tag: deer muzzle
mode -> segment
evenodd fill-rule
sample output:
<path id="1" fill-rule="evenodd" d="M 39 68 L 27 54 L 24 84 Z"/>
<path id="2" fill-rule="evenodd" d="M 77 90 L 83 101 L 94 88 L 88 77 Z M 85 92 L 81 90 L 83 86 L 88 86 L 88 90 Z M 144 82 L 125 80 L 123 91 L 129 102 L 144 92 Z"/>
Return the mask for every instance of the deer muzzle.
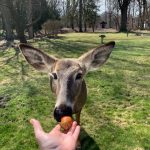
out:
<path id="1" fill-rule="evenodd" d="M 64 105 L 60 105 L 60 106 L 55 108 L 54 111 L 54 117 L 58 123 L 59 122 L 60 122 L 62 117 L 65 116 L 71 116 L 72 118 L 72 108 L 68 106 Z"/>

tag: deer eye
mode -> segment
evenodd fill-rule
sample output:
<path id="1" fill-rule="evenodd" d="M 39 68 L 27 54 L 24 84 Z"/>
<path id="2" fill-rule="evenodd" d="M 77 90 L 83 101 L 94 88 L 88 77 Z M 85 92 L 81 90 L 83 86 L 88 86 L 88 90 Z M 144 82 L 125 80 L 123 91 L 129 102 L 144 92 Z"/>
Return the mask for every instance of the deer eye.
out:
<path id="1" fill-rule="evenodd" d="M 82 78 L 82 73 L 78 73 L 76 76 L 76 80 L 78 80 Z"/>
<path id="2" fill-rule="evenodd" d="M 52 76 L 54 80 L 58 80 L 56 79 L 58 78 L 56 73 L 52 73 Z"/>

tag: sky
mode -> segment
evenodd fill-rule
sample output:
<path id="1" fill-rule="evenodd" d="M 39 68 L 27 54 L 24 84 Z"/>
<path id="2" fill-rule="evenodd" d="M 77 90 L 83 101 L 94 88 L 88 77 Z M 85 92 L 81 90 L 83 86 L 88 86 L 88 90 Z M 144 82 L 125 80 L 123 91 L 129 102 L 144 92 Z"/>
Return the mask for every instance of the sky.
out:
<path id="1" fill-rule="evenodd" d="M 105 12 L 105 0 L 101 0 L 98 4 L 98 5 L 100 8 L 98 13 L 100 14 L 104 12 Z"/>

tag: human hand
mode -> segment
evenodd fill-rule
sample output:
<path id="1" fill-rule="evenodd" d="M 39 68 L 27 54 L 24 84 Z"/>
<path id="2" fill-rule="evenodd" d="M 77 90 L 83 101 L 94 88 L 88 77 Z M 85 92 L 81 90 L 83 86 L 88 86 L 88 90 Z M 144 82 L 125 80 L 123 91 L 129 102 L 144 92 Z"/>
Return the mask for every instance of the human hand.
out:
<path id="1" fill-rule="evenodd" d="M 63 133 L 60 131 L 60 127 L 61 128 L 59 124 L 54 127 L 49 133 L 44 132 L 39 121 L 34 119 L 31 119 L 30 122 L 33 126 L 36 138 L 38 143 L 41 150 L 75 150 L 77 141 L 80 131 L 80 125 L 79 127 L 75 121 L 74 121 L 71 128 L 70 129 L 67 133 Z"/>

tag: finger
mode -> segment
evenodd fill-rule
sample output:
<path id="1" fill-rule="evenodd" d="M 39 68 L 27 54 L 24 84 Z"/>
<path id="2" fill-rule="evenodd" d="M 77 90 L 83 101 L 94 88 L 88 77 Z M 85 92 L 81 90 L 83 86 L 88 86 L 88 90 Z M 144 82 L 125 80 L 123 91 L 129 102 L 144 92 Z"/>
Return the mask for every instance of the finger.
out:
<path id="1" fill-rule="evenodd" d="M 32 125 L 34 129 L 34 131 L 36 136 L 40 134 L 38 133 L 43 133 L 44 132 L 39 121 L 35 119 L 31 119 L 30 122 Z"/>
<path id="2" fill-rule="evenodd" d="M 71 128 L 69 130 L 70 133 L 73 134 L 77 125 L 77 123 L 78 122 L 74 121 Z"/>
<path id="3" fill-rule="evenodd" d="M 75 140 L 76 142 L 79 136 L 80 130 L 80 126 L 76 126 L 75 130 L 73 134 L 73 136 Z"/>

